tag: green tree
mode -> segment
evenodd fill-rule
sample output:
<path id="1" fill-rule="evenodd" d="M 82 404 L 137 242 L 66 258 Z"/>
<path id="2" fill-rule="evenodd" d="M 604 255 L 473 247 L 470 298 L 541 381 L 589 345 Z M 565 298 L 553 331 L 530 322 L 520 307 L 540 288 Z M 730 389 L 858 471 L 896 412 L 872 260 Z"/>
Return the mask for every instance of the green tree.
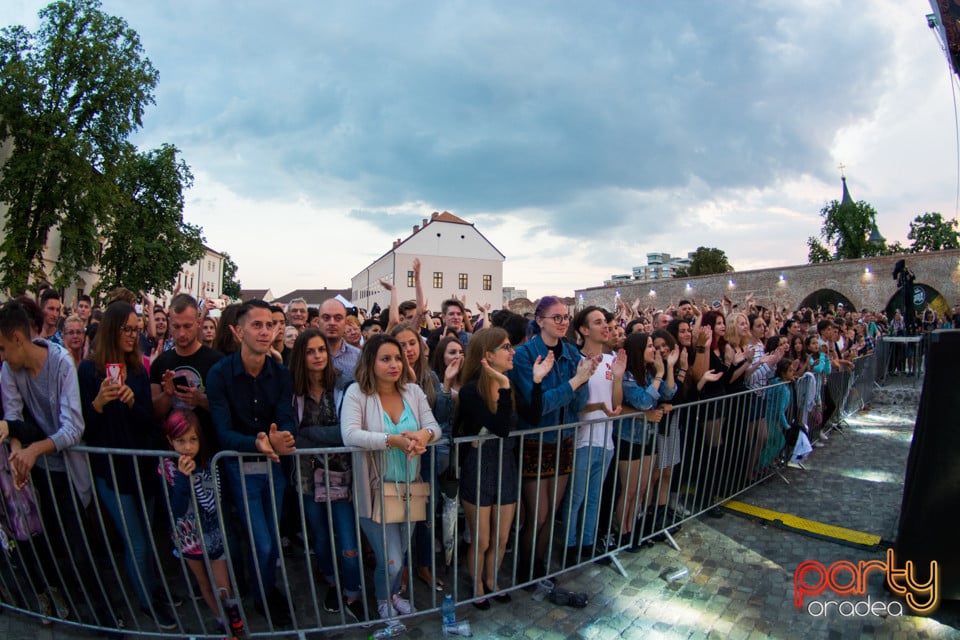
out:
<path id="1" fill-rule="evenodd" d="M 0 286 L 24 290 L 30 277 L 42 272 L 42 259 L 50 231 L 58 226 L 63 240 L 53 274 L 56 285 L 65 286 L 74 280 L 77 271 L 94 265 L 100 248 L 97 228 L 121 195 L 113 181 L 124 156 L 127 137 L 141 126 L 144 107 L 154 102 L 153 92 L 158 74 L 143 53 L 138 35 L 121 19 L 101 12 L 99 0 L 61 0 L 40 10 L 41 25 L 34 34 L 19 26 L 6 27 L 0 33 L 0 140 L 13 147 L 0 175 L 0 200 L 9 205 L 0 246 Z"/>
<path id="2" fill-rule="evenodd" d="M 117 185 L 123 197 L 116 203 L 101 230 L 106 240 L 100 263 L 100 290 L 123 286 L 133 291 L 140 290 L 157 293 L 170 288 L 183 264 L 200 260 L 205 253 L 200 228 L 183 221 L 184 190 L 192 185 L 192 174 L 184 161 L 179 159 L 175 146 L 165 144 L 159 149 L 140 154 L 131 146 L 118 166 Z"/>
<path id="3" fill-rule="evenodd" d="M 906 253 L 908 252 L 908 249 L 898 240 L 893 243 L 888 245 L 887 246 L 886 255 L 894 255 Z"/>
<path id="4" fill-rule="evenodd" d="M 241 294 L 241 283 L 236 276 L 238 267 L 229 254 L 223 251 L 223 271 L 222 294 L 233 300 L 239 299 Z"/>
<path id="5" fill-rule="evenodd" d="M 808 249 L 808 262 L 812 264 L 826 262 L 832 260 L 832 256 L 827 248 L 816 237 L 809 237 L 807 241 Z"/>
<path id="6" fill-rule="evenodd" d="M 873 207 L 864 201 L 854 202 L 846 197 L 843 202 L 834 200 L 824 206 L 820 213 L 823 220 L 820 236 L 827 244 L 822 244 L 815 238 L 808 239 L 809 255 L 810 261 L 823 261 L 824 251 L 834 260 L 853 259 L 886 254 L 886 246 L 871 243 L 868 238 L 875 224 L 876 212 Z M 810 243 L 816 241 L 816 246 Z"/>
<path id="7" fill-rule="evenodd" d="M 716 248 L 709 248 L 701 246 L 693 254 L 689 268 L 680 267 L 675 272 L 675 277 L 697 276 L 715 274 L 729 273 L 735 271 L 729 263 L 728 259 L 724 251 Z"/>
<path id="8" fill-rule="evenodd" d="M 936 212 L 928 212 L 916 217 L 910 224 L 910 229 L 907 236 L 908 240 L 914 240 L 909 250 L 914 253 L 960 248 L 960 235 L 957 230 L 959 223 L 955 220 L 944 220 L 941 214 Z"/>

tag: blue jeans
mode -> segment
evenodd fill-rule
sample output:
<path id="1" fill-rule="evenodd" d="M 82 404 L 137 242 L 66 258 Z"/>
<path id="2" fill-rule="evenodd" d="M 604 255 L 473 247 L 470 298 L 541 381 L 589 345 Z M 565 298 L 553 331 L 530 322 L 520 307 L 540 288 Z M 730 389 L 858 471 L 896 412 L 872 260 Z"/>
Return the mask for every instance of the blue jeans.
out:
<path id="1" fill-rule="evenodd" d="M 433 468 L 432 457 L 436 457 L 436 464 L 435 474 L 431 483 L 431 490 L 426 502 L 426 520 L 415 523 L 414 530 L 414 547 L 415 551 L 414 566 L 431 568 L 435 548 L 433 530 L 431 523 L 431 514 L 434 509 L 433 496 L 437 495 L 438 477 L 445 472 L 449 466 L 450 449 L 448 445 L 436 445 L 427 449 L 421 457 L 421 476 L 424 481 L 429 481 L 428 476 Z"/>
<path id="2" fill-rule="evenodd" d="M 140 606 L 148 610 L 157 584 L 155 565 L 151 557 L 148 528 L 144 519 L 144 507 L 138 496 L 114 492 L 112 481 L 96 476 L 95 484 L 102 503 L 118 531 L 123 542 L 125 567 L 128 578 L 133 585 Z M 152 498 L 146 502 L 146 514 L 152 513 Z"/>
<path id="3" fill-rule="evenodd" d="M 567 547 L 576 546 L 580 531 L 580 515 L 586 502 L 583 518 L 585 525 L 581 545 L 586 546 L 593 545 L 598 514 L 601 492 L 607 470 L 615 452 L 602 447 L 589 446 L 576 449 L 574 467 L 564 506 L 563 520 L 569 528 L 567 535 Z"/>
<path id="4" fill-rule="evenodd" d="M 361 527 L 376 555 L 377 563 L 374 573 L 374 583 L 376 596 L 379 601 L 389 600 L 392 595 L 399 593 L 404 556 L 409 545 L 409 532 L 406 523 L 384 524 L 375 523 L 371 518 L 360 518 Z"/>
<path id="5" fill-rule="evenodd" d="M 267 462 L 273 481 L 272 493 L 267 473 L 255 473 L 243 474 L 242 481 L 240 466 L 237 460 L 229 459 L 224 462 L 225 488 L 238 511 L 252 541 L 254 560 L 260 571 L 260 582 L 257 591 L 261 599 L 275 587 L 276 564 L 279 557 L 280 546 L 277 521 L 274 516 L 274 508 L 278 517 L 281 512 L 283 493 L 287 482 L 279 464 Z M 246 500 L 244 500 L 244 484 L 246 489 Z"/>
<path id="6" fill-rule="evenodd" d="M 361 576 L 359 546 L 357 538 L 355 510 L 351 501 L 338 501 L 326 503 L 315 502 L 312 495 L 303 495 L 303 514 L 311 535 L 313 548 L 318 557 L 319 566 L 330 586 L 336 585 L 334 577 L 336 569 L 331 548 L 331 539 L 327 508 L 329 507 L 333 523 L 333 540 L 337 556 L 339 556 L 342 572 L 340 576 L 342 593 L 349 598 L 358 598 L 361 593 Z"/>

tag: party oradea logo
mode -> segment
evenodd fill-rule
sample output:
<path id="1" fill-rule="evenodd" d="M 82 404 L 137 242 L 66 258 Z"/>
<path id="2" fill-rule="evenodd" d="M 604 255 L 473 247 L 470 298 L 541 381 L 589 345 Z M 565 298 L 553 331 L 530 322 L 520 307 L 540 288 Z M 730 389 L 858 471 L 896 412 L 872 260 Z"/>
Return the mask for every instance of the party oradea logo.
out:
<path id="1" fill-rule="evenodd" d="M 904 610 L 902 603 L 896 600 L 889 602 L 871 599 L 867 594 L 869 576 L 873 574 L 883 574 L 890 590 L 895 594 L 904 598 L 912 613 L 924 615 L 931 613 L 938 607 L 940 599 L 940 577 L 938 561 L 931 561 L 925 576 L 920 576 L 914 563 L 907 559 L 902 568 L 898 567 L 894 550 L 888 548 L 885 560 L 862 560 L 857 563 L 845 560 L 839 560 L 827 566 L 815 560 L 807 560 L 800 564 L 794 572 L 794 605 L 803 610 L 806 596 L 813 598 L 806 603 L 806 611 L 814 616 L 823 617 L 832 609 L 844 617 L 883 616 L 903 616 Z M 827 592 L 846 599 L 839 600 L 819 597 Z M 857 601 L 850 596 L 867 596 Z"/>

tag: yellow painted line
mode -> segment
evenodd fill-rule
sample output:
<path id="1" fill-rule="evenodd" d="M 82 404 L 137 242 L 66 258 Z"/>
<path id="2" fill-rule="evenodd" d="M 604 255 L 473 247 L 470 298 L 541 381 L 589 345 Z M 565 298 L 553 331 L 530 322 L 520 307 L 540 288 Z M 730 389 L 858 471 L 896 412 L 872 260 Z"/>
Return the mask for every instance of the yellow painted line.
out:
<path id="1" fill-rule="evenodd" d="M 725 508 L 767 521 L 779 523 L 788 528 L 803 532 L 808 532 L 823 537 L 867 547 L 877 547 L 881 541 L 881 536 L 862 532 L 803 518 L 786 513 L 779 512 L 737 501 L 732 500 L 722 504 Z"/>

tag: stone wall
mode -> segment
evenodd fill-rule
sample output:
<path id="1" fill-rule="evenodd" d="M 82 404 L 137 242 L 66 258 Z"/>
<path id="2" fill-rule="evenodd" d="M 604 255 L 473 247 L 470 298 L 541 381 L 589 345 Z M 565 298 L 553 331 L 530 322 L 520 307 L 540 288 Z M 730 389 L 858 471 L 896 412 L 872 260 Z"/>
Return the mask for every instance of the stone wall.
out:
<path id="1" fill-rule="evenodd" d="M 891 274 L 897 261 L 904 258 L 907 267 L 916 275 L 915 285 L 925 284 L 942 294 L 950 306 L 960 304 L 960 249 L 938 252 L 890 256 L 738 272 L 728 274 L 620 284 L 616 286 L 586 288 L 576 292 L 578 302 L 584 305 L 596 304 L 612 310 L 617 290 L 631 304 L 637 297 L 646 305 L 665 308 L 683 298 L 712 302 L 724 295 L 741 302 L 747 293 L 753 293 L 757 304 L 794 309 L 808 296 L 821 289 L 831 289 L 848 298 L 856 308 L 884 309 L 899 289 Z"/>

